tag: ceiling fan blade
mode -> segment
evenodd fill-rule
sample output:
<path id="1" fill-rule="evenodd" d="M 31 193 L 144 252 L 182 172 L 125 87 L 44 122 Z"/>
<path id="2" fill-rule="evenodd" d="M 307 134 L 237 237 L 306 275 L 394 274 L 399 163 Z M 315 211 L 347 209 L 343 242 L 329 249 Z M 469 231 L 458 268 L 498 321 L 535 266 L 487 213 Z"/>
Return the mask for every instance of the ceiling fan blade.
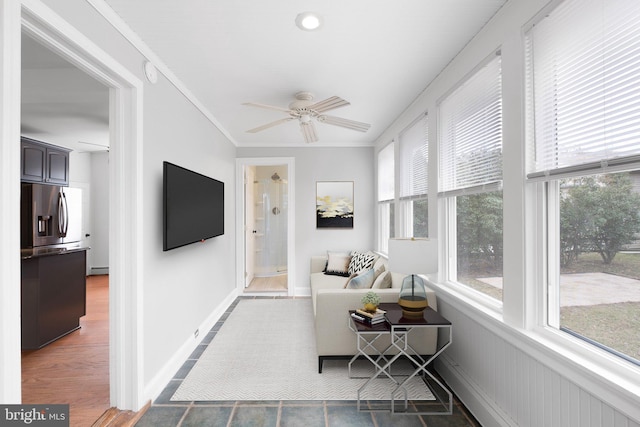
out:
<path id="1" fill-rule="evenodd" d="M 295 119 L 291 117 L 287 117 L 289 118 L 280 119 L 275 121 L 246 131 L 246 132 L 251 133 L 255 133 L 275 126 L 286 122 Z"/>
<path id="2" fill-rule="evenodd" d="M 334 109 L 345 106 L 349 105 L 351 104 L 347 101 L 337 96 L 333 96 L 329 98 L 311 105 L 306 108 L 313 110 L 319 113 L 325 112 Z"/>
<path id="3" fill-rule="evenodd" d="M 351 120 L 333 116 L 322 115 L 317 117 L 317 119 L 319 122 L 342 127 L 349 129 L 358 131 L 365 132 L 369 129 L 371 125 L 367 123 L 359 122 Z"/>
<path id="4" fill-rule="evenodd" d="M 251 102 L 247 102 L 242 104 L 243 105 L 250 106 L 267 109 L 285 112 L 288 113 L 291 111 L 287 108 L 286 108 L 275 106 L 259 103 Z"/>
<path id="5" fill-rule="evenodd" d="M 300 122 L 300 128 L 303 134 L 304 139 L 306 143 L 310 143 L 318 141 L 315 125 L 311 120 L 307 122 Z"/>

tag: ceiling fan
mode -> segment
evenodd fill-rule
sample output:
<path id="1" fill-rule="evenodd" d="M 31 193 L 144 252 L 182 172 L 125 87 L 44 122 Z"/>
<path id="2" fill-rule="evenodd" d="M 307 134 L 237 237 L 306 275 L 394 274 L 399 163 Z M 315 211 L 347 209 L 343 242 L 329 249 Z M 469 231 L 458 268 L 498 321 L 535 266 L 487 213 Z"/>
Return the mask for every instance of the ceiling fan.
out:
<path id="1" fill-rule="evenodd" d="M 244 105 L 286 112 L 289 116 L 261 126 L 248 130 L 249 133 L 255 133 L 292 120 L 298 120 L 305 142 L 309 143 L 318 141 L 314 120 L 318 122 L 338 126 L 357 131 L 365 132 L 370 128 L 370 124 L 355 121 L 347 119 L 323 114 L 326 112 L 344 106 L 351 104 L 340 97 L 334 96 L 319 102 L 313 102 L 313 95 L 309 92 L 302 91 L 295 94 L 295 100 L 289 104 L 288 108 L 281 107 L 252 102 L 244 103 Z"/>

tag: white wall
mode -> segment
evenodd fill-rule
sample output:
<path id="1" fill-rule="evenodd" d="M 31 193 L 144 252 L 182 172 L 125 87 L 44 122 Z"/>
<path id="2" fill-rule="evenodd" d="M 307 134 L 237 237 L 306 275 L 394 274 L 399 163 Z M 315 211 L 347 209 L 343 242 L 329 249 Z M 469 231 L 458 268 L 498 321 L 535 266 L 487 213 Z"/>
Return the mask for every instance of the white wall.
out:
<path id="1" fill-rule="evenodd" d="M 83 206 L 83 227 L 82 232 L 84 245 L 91 248 L 87 253 L 87 274 L 108 274 L 109 258 L 109 153 L 104 151 L 88 152 L 71 151 L 69 165 L 70 187 L 82 188 Z M 89 237 L 84 236 L 89 233 Z"/>
<path id="2" fill-rule="evenodd" d="M 71 151 L 69 157 L 69 186 L 75 188 L 80 188 L 82 191 L 82 227 L 81 231 L 82 239 L 82 245 L 86 247 L 92 247 L 92 244 L 86 236 L 86 234 L 91 234 L 92 227 L 91 208 L 91 154 L 86 152 Z M 91 260 L 92 250 L 88 250 L 86 260 L 86 273 L 88 276 L 91 272 Z"/>
<path id="3" fill-rule="evenodd" d="M 91 172 L 90 211 L 91 227 L 89 231 L 90 236 L 88 242 L 91 248 L 88 254 L 88 260 L 89 268 L 92 273 L 99 274 L 108 273 L 109 263 L 109 172 L 109 152 L 96 152 L 91 155 Z"/>
<path id="4" fill-rule="evenodd" d="M 91 154 L 87 152 L 70 151 L 69 156 L 69 178 L 70 186 L 82 186 L 90 184 L 91 176 Z"/>
<path id="5" fill-rule="evenodd" d="M 272 147 L 274 148 L 238 148 L 237 153 L 238 158 L 255 157 L 295 157 L 295 176 L 288 179 L 295 180 L 295 222 L 296 228 L 295 233 L 296 273 L 295 284 L 296 288 L 303 288 L 309 292 L 310 256 L 325 254 L 327 250 L 354 250 L 373 249 L 373 236 L 374 228 L 372 210 L 374 205 L 373 168 L 373 147 L 323 148 L 319 147 L 291 148 Z M 315 208 L 316 188 L 316 181 L 354 181 L 354 229 L 317 229 Z"/>
<path id="6" fill-rule="evenodd" d="M 235 274 L 235 235 L 234 189 L 235 148 L 162 74 L 155 85 L 146 82 L 143 72 L 144 57 L 107 22 L 88 2 L 81 0 L 45 0 L 46 4 L 145 83 L 143 97 L 142 187 L 142 265 L 138 266 L 144 277 L 141 284 L 143 339 L 142 354 L 144 398 L 150 399 L 164 387 L 196 342 L 194 331 L 210 323 L 212 314 L 219 312 L 234 294 Z M 169 161 L 223 181 L 225 185 L 225 234 L 201 244 L 192 245 L 167 252 L 162 251 L 162 160 Z"/>
<path id="7" fill-rule="evenodd" d="M 230 143 L 200 114 L 194 114 L 193 106 L 177 93 L 166 80 L 160 79 L 156 86 L 162 90 L 146 92 L 145 113 L 154 119 L 145 121 L 145 154 L 144 159 L 145 179 L 144 204 L 147 208 L 145 231 L 145 263 L 148 267 L 145 288 L 145 348 L 163 350 L 166 357 L 187 337 L 191 337 L 202 323 L 235 288 L 235 154 L 235 147 Z M 200 243 L 162 252 L 162 162 L 165 160 L 224 182 L 225 186 L 225 234 Z M 144 363 L 150 374 L 159 369 L 166 360 L 154 357 L 151 353 Z"/>
<path id="8" fill-rule="evenodd" d="M 539 333 L 534 317 L 535 302 L 524 286 L 532 273 L 525 266 L 527 242 L 525 232 L 529 223 L 525 203 L 527 196 L 524 186 L 525 167 L 524 96 L 524 52 L 523 29 L 547 4 L 549 0 L 510 0 L 485 27 L 425 90 L 407 110 L 376 142 L 376 150 L 380 149 L 423 112 L 428 111 L 430 155 L 429 181 L 437 183 L 437 102 L 497 49 L 501 49 L 503 86 L 504 234 L 507 238 L 504 245 L 504 302 L 502 310 L 485 309 L 444 283 L 432 284 L 437 291 L 439 311 L 453 323 L 453 344 L 439 360 L 436 366 L 447 382 L 483 425 L 556 426 L 613 426 L 636 427 L 640 425 L 640 392 L 637 384 L 621 375 L 616 376 L 574 351 L 568 351 L 566 345 L 554 345 Z M 437 185 L 430 185 L 430 235 L 437 237 L 438 233 Z M 630 366 L 626 372 L 638 371 Z"/>

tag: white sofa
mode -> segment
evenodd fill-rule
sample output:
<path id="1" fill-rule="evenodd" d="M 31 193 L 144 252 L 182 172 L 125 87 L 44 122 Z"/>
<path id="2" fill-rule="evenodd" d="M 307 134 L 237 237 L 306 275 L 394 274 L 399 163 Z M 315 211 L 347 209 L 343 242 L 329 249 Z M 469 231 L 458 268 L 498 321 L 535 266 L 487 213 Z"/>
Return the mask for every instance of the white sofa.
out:
<path id="1" fill-rule="evenodd" d="M 344 289 L 349 277 L 328 275 L 323 272 L 327 262 L 327 256 L 312 256 L 310 268 L 310 280 L 315 328 L 316 343 L 320 374 L 322 371 L 323 361 L 327 359 L 351 357 L 357 353 L 356 336 L 348 325 L 349 320 L 348 311 L 362 306 L 361 299 L 364 294 L 372 290 L 380 296 L 383 303 L 396 303 L 405 274 L 390 272 L 391 278 L 391 288 L 381 289 Z M 420 355 L 430 355 L 435 353 L 437 346 L 437 329 L 421 328 L 411 332 L 409 343 Z M 435 292 L 427 288 L 427 298 L 430 307 L 437 311 L 437 304 Z M 386 336 L 377 341 L 376 347 L 381 350 L 389 345 L 389 340 Z M 386 259 L 380 258 L 376 261 L 375 268 L 379 267 L 381 263 L 387 265 Z"/>

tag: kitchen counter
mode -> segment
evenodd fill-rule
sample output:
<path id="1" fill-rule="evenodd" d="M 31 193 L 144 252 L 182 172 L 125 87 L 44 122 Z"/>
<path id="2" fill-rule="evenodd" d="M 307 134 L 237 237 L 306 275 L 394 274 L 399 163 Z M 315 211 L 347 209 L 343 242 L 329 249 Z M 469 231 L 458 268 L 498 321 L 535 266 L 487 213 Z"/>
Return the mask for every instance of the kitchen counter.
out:
<path id="1" fill-rule="evenodd" d="M 65 245 L 51 246 L 39 247 L 33 248 L 21 249 L 20 254 L 22 260 L 45 256 L 50 256 L 89 250 L 91 247 L 81 246 L 78 244 L 71 245 Z"/>
<path id="2" fill-rule="evenodd" d="M 77 247 L 60 247 L 21 251 L 21 303 L 22 349 L 27 350 L 40 348 L 80 328 L 79 319 L 86 313 L 86 252 L 88 248 L 77 245 Z"/>

